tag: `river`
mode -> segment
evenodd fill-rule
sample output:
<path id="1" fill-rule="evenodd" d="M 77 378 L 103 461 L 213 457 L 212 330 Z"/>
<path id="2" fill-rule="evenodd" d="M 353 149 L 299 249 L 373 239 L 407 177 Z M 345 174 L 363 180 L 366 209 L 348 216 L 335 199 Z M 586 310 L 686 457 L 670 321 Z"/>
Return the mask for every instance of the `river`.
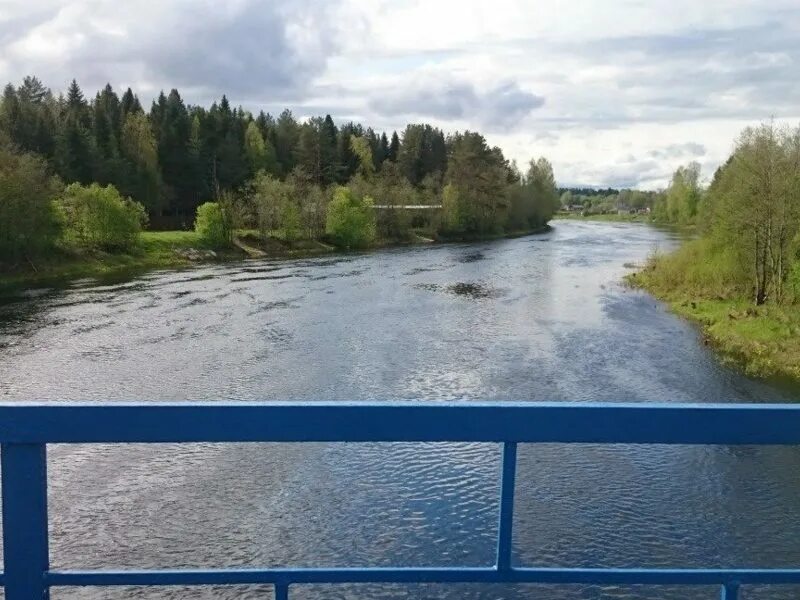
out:
<path id="1" fill-rule="evenodd" d="M 798 400 L 799 393 L 753 381 L 720 364 L 693 326 L 675 317 L 646 293 L 625 289 L 620 279 L 657 247 L 665 251 L 678 243 L 671 234 L 644 225 L 556 221 L 550 233 L 487 243 L 399 248 L 361 254 L 279 262 L 249 261 L 154 273 L 120 282 L 78 281 L 60 289 L 26 291 L 0 300 L 0 400 L 464 400 L 775 402 Z M 55 568 L 250 566 L 441 565 L 491 565 L 494 557 L 499 449 L 487 444 L 165 444 L 49 447 L 51 562 Z M 547 444 L 520 447 L 514 548 L 516 564 L 541 566 L 786 567 L 800 565 L 800 448 L 617 446 Z M 719 590 L 588 586 L 423 586 L 293 586 L 291 598 L 585 599 L 717 599 Z M 187 598 L 270 598 L 269 588 L 54 589 L 53 599 Z M 800 588 L 745 588 L 744 599 L 782 600 L 800 596 Z"/>

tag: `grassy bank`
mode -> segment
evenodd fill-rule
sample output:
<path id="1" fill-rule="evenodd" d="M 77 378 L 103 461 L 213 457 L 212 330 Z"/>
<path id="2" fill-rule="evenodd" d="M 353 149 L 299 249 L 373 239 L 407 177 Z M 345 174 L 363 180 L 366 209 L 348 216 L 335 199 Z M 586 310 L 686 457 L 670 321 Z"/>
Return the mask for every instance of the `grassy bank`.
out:
<path id="1" fill-rule="evenodd" d="M 57 248 L 48 255 L 29 263 L 20 265 L 13 269 L 0 272 L 0 289 L 26 286 L 43 285 L 87 277 L 100 278 L 134 272 L 163 268 L 177 268 L 190 265 L 194 262 L 184 253 L 200 247 L 199 240 L 196 234 L 190 231 L 168 231 L 166 232 L 145 232 L 141 234 L 140 242 L 136 248 L 126 253 L 108 253 L 100 251 L 80 251 L 70 248 Z M 231 252 L 222 256 L 239 255 Z"/>
<path id="2" fill-rule="evenodd" d="M 239 247 L 211 252 L 204 250 L 198 235 L 193 231 L 150 231 L 142 233 L 137 247 L 128 253 L 114 254 L 96 251 L 84 252 L 64 248 L 55 250 L 45 258 L 4 271 L 0 268 L 0 290 L 41 285 L 51 285 L 81 278 L 100 278 L 123 276 L 157 269 L 180 268 L 213 261 L 238 260 L 254 256 L 272 259 L 306 257 L 332 253 L 339 250 L 328 244 L 314 240 L 302 240 L 290 243 L 273 236 L 263 242 L 256 232 L 248 230 L 238 232 Z M 525 236 L 550 230 L 548 225 L 543 228 L 465 239 L 450 239 L 436 238 L 427 232 L 415 231 L 413 237 L 403 240 L 377 239 L 373 247 L 380 248 L 404 245 L 423 245 L 435 243 L 478 241 Z"/>
<path id="3" fill-rule="evenodd" d="M 630 283 L 647 291 L 667 303 L 674 312 L 699 324 L 707 342 L 718 351 L 723 361 L 738 368 L 753 377 L 787 379 L 800 382 L 800 305 L 781 306 L 771 305 L 754 306 L 752 300 L 741 296 L 741 292 L 723 285 L 726 279 L 724 260 L 717 264 L 707 260 L 703 261 L 702 239 L 686 244 L 672 255 L 653 257 L 642 271 L 627 277 Z"/>
<path id="4" fill-rule="evenodd" d="M 652 223 L 653 219 L 650 215 L 636 214 L 604 214 L 584 215 L 574 212 L 559 212 L 554 217 L 554 219 L 574 220 L 585 221 L 616 222 L 639 223 Z"/>

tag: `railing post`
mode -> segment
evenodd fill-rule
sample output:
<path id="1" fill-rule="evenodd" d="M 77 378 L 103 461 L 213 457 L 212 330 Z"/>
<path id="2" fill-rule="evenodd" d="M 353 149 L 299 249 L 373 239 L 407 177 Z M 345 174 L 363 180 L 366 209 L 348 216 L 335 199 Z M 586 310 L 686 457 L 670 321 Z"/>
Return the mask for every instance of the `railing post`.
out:
<path id="1" fill-rule="evenodd" d="M 0 448 L 2 463 L 2 498 L 5 592 L 5 600 L 49 600 L 49 589 L 45 581 L 45 575 L 49 568 L 47 502 L 46 449 L 44 444 L 20 444 L 6 443 Z"/>
<path id="2" fill-rule="evenodd" d="M 721 600 L 738 600 L 739 584 L 734 582 L 732 583 L 728 583 L 723 585 L 720 596 Z"/>
<path id="3" fill-rule="evenodd" d="M 274 600 L 288 600 L 289 596 L 289 585 L 285 584 L 277 583 L 274 587 Z"/>
<path id="4" fill-rule="evenodd" d="M 511 567 L 513 514 L 516 468 L 517 444 L 513 442 L 507 442 L 503 443 L 502 460 L 501 491 L 500 501 L 496 565 L 499 570 L 505 570 Z"/>

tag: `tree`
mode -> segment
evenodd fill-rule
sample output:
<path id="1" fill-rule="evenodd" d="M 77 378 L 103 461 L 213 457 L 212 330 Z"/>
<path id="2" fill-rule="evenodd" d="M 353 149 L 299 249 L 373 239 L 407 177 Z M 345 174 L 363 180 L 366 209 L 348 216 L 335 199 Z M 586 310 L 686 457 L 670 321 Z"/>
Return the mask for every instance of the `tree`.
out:
<path id="1" fill-rule="evenodd" d="M 68 238 L 78 245 L 90 249 L 100 249 L 110 251 L 123 251 L 132 248 L 137 242 L 142 228 L 147 221 L 145 209 L 142 205 L 127 198 L 123 198 L 113 186 L 102 187 L 96 183 L 85 187 L 76 182 L 66 187 L 60 204 L 64 215 Z"/>
<path id="2" fill-rule="evenodd" d="M 377 163 L 376 167 L 379 168 L 382 166 L 383 162 L 389 159 L 390 153 L 389 141 L 387 136 L 385 132 L 380 135 L 379 150 L 376 156 Z"/>
<path id="3" fill-rule="evenodd" d="M 725 247 L 735 251 L 742 266 L 750 275 L 755 303 L 759 306 L 771 298 L 777 303 L 785 301 L 786 283 L 795 260 L 793 243 L 800 231 L 800 128 L 792 130 L 769 123 L 756 128 L 747 128 L 739 138 L 731 160 L 716 178 L 709 195 L 713 204 L 713 235 Z"/>
<path id="4" fill-rule="evenodd" d="M 129 195 L 141 202 L 150 213 L 154 213 L 161 203 L 161 179 L 158 158 L 158 151 L 156 141 L 147 118 L 142 112 L 131 112 L 126 117 L 123 124 L 121 146 L 123 156 L 130 162 L 130 172 L 122 189 L 123 194 Z"/>
<path id="5" fill-rule="evenodd" d="M 286 204 L 292 202 L 289 192 L 289 187 L 284 183 L 261 170 L 249 184 L 249 195 L 256 219 L 261 238 L 265 240 L 272 235 L 283 226 L 282 217 L 285 211 Z"/>
<path id="6" fill-rule="evenodd" d="M 351 148 L 354 154 L 358 157 L 361 174 L 366 178 L 371 177 L 375 171 L 375 166 L 373 160 L 372 150 L 368 141 L 365 137 L 359 137 L 352 135 L 350 141 Z"/>
<path id="7" fill-rule="evenodd" d="M 30 154 L 13 152 L 7 142 L 0 140 L 0 263 L 13 266 L 21 260 L 31 261 L 53 246 L 59 235 L 61 228 L 54 202 L 61 189 L 60 182 L 50 174 L 43 158 Z"/>
<path id="8" fill-rule="evenodd" d="M 454 189 L 450 192 L 457 201 L 458 228 L 451 232 L 479 235 L 496 232 L 502 229 L 507 220 L 508 201 L 507 192 L 510 171 L 507 163 L 498 148 L 490 148 L 483 137 L 479 133 L 465 132 L 461 134 L 456 134 L 451 140 L 452 153 L 449 162 L 446 178 L 447 183 Z"/>
<path id="9" fill-rule="evenodd" d="M 329 114 L 324 119 L 320 117 L 311 118 L 301 126 L 296 155 L 298 165 L 311 177 L 313 181 L 321 185 L 326 185 L 337 181 L 340 169 L 337 148 L 337 140 L 338 132 Z"/>
<path id="10" fill-rule="evenodd" d="M 233 238 L 233 232 L 229 221 L 221 204 L 216 202 L 206 202 L 198 207 L 196 217 L 194 228 L 202 243 L 207 246 L 213 248 L 222 248 L 230 245 Z"/>
<path id="11" fill-rule="evenodd" d="M 277 161 L 274 149 L 269 141 L 265 140 L 260 129 L 255 121 L 251 121 L 246 128 L 244 141 L 245 152 L 251 172 L 256 173 L 262 170 L 274 175 L 278 175 L 278 168 Z"/>
<path id="12" fill-rule="evenodd" d="M 426 176 L 437 172 L 441 174 L 445 172 L 447 167 L 447 151 L 443 132 L 426 124 L 409 124 L 405 131 L 397 160 L 403 173 L 414 186 L 420 185 Z"/>
<path id="13" fill-rule="evenodd" d="M 349 188 L 340 186 L 335 189 L 332 201 L 328 206 L 326 230 L 333 242 L 340 247 L 357 249 L 368 247 L 375 239 L 376 228 L 375 223 L 374 202 L 370 196 L 357 197 Z"/>
<path id="14" fill-rule="evenodd" d="M 679 167 L 675 172 L 665 197 L 666 207 L 666 220 L 672 223 L 687 224 L 693 222 L 697 214 L 701 197 L 700 176 L 700 165 L 695 161 L 686 166 Z"/>
<path id="15" fill-rule="evenodd" d="M 280 166 L 280 175 L 285 176 L 292 172 L 296 165 L 295 150 L 298 144 L 300 133 L 300 129 L 291 112 L 287 109 L 282 112 L 277 121 L 275 127 L 275 148 L 278 162 Z"/>
<path id="16" fill-rule="evenodd" d="M 158 158 L 167 195 L 173 206 L 181 212 L 185 212 L 195 209 L 198 200 L 194 193 L 196 185 L 192 168 L 192 159 L 189 148 L 191 124 L 187 110 L 178 91 L 173 89 L 166 98 L 162 92 L 150 111 L 150 118 L 157 142 Z"/>
<path id="17" fill-rule="evenodd" d="M 55 160 L 57 171 L 65 181 L 70 182 L 90 183 L 94 178 L 94 146 L 91 131 L 91 122 L 88 105 L 84 99 L 83 94 L 74 78 L 69 88 L 60 128 L 57 134 L 55 153 Z"/>
<path id="18" fill-rule="evenodd" d="M 389 161 L 396 162 L 398 158 L 400 150 L 400 140 L 398 135 L 395 130 L 392 134 L 391 140 L 387 154 L 387 158 Z"/>

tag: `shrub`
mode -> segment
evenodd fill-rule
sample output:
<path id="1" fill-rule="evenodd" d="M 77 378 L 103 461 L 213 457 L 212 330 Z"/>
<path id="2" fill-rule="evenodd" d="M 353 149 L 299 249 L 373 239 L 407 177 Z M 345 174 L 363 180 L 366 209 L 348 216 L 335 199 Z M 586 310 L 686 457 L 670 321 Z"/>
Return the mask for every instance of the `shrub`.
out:
<path id="1" fill-rule="evenodd" d="M 18 154 L 0 144 L 0 262 L 15 263 L 21 259 L 30 259 L 51 247 L 59 235 L 61 226 L 54 200 L 60 192 L 61 187 L 59 182 L 49 174 L 44 160 L 29 154 Z"/>
<path id="2" fill-rule="evenodd" d="M 207 202 L 198 207 L 196 217 L 195 226 L 195 230 L 204 245 L 215 248 L 224 247 L 230 245 L 232 238 L 232 230 L 228 220 L 222 207 L 219 203 Z"/>
<path id="3" fill-rule="evenodd" d="M 125 251 L 136 245 L 142 228 L 147 222 L 146 211 L 140 203 L 122 197 L 116 188 L 111 185 L 104 187 L 97 184 L 86 186 L 75 183 L 66 187 L 61 204 L 66 226 L 66 238 L 82 247 L 93 249 L 101 249 L 109 251 Z"/>
<path id="4" fill-rule="evenodd" d="M 348 187 L 336 187 L 332 201 L 328 204 L 326 231 L 334 243 L 341 247 L 350 248 L 366 248 L 374 241 L 376 231 L 375 216 L 373 207 L 374 203 L 370 196 L 357 197 Z"/>
<path id="5" fill-rule="evenodd" d="M 283 235 L 283 239 L 288 242 L 293 242 L 299 239 L 301 234 L 301 225 L 300 212 L 297 206 L 291 200 L 287 200 L 283 205 L 281 213 L 281 222 Z"/>
<path id="6" fill-rule="evenodd" d="M 719 245 L 709 238 L 700 238 L 686 243 L 673 253 L 666 255 L 654 254 L 648 262 L 648 268 L 643 275 L 654 290 L 668 296 L 676 292 L 684 292 L 698 297 L 721 298 L 733 298 L 747 295 L 749 291 L 749 280 L 735 253 L 728 248 Z"/>
<path id="7" fill-rule="evenodd" d="M 800 303 L 800 260 L 797 260 L 793 265 L 788 276 L 788 281 L 793 297 L 792 299 L 794 303 Z"/>

